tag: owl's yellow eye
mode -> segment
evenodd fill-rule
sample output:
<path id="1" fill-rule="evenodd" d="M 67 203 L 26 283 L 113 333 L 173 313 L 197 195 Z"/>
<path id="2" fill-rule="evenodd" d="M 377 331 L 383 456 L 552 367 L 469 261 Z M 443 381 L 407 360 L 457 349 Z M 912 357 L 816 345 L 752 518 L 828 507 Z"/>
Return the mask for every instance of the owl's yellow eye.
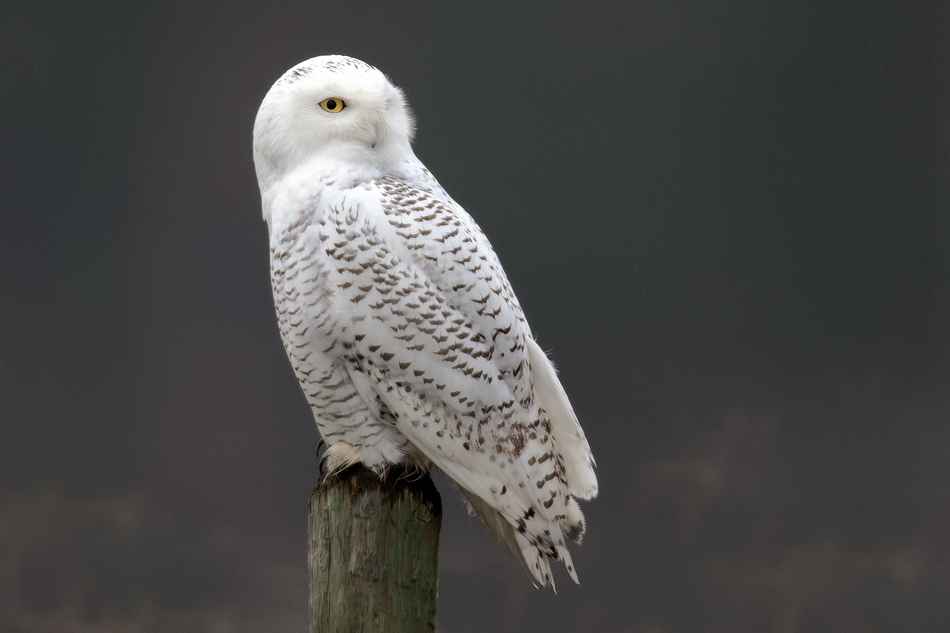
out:
<path id="1" fill-rule="evenodd" d="M 345 108 L 345 102 L 341 99 L 336 97 L 333 97 L 322 100 L 319 104 L 322 109 L 331 113 L 337 113 L 341 111 Z"/>

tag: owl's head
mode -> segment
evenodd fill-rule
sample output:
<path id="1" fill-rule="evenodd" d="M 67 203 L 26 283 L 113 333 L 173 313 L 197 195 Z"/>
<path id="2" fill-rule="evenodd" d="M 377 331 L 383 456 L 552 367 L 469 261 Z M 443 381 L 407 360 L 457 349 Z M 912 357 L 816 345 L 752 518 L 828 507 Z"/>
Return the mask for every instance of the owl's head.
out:
<path id="1" fill-rule="evenodd" d="M 357 59 L 336 55 L 314 57 L 290 69 L 273 85 L 262 102 L 254 126 L 254 156 L 259 180 L 263 186 L 304 162 L 316 159 L 324 159 L 362 167 L 385 169 L 406 157 L 414 129 L 414 122 L 402 93 L 377 69 Z"/>

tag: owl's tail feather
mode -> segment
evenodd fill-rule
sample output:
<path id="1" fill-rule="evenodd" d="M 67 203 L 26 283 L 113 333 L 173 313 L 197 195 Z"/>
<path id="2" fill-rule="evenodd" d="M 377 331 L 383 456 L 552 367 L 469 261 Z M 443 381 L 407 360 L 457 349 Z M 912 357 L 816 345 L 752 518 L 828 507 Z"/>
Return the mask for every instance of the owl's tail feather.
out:
<path id="1" fill-rule="evenodd" d="M 521 563 L 532 577 L 535 583 L 543 587 L 549 585 L 557 592 L 548 559 L 563 560 L 570 576 L 575 583 L 579 581 L 568 550 L 562 546 L 553 545 L 549 548 L 531 543 L 529 536 L 520 533 L 495 509 L 488 503 L 473 493 L 459 487 L 468 502 L 472 512 L 482 520 L 491 533 L 503 546 L 513 558 Z M 583 534 L 583 518 L 575 501 L 571 500 L 580 517 L 578 523 L 572 526 L 561 526 L 567 528 L 566 535 L 579 541 L 579 534 Z M 569 516 L 574 513 L 569 511 Z"/>

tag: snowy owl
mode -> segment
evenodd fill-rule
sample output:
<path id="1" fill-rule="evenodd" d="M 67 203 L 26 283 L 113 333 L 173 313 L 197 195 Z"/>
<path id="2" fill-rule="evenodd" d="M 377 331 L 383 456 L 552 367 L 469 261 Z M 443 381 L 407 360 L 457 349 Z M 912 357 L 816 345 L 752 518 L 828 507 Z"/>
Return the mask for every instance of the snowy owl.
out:
<path id="1" fill-rule="evenodd" d="M 496 254 L 475 221 L 446 192 L 410 149 L 415 124 L 402 93 L 375 67 L 349 57 L 332 55 L 313 58 L 290 69 L 270 88 L 258 112 L 254 129 L 254 158 L 269 235 L 273 294 L 283 343 L 328 448 L 327 466 L 331 473 L 359 462 L 381 474 L 394 464 L 441 469 L 454 482 L 492 533 L 541 585 L 553 585 L 549 559 L 562 560 L 573 581 L 578 581 L 564 537 L 579 541 L 586 527 L 576 499 L 592 499 L 598 491 L 590 447 L 550 361 L 536 342 Z"/>

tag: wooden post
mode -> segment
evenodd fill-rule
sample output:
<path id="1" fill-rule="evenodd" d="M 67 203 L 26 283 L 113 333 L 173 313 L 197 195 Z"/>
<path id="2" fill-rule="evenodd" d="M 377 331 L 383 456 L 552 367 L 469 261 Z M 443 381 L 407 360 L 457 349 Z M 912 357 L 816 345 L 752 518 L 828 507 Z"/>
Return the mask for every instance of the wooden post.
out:
<path id="1" fill-rule="evenodd" d="M 360 464 L 331 477 L 323 477 L 312 492 L 309 509 L 310 633 L 360 633 L 379 632 L 402 633 L 431 632 L 435 630 L 438 541 L 442 510 L 439 494 L 429 476 L 392 469 L 383 480 Z"/>

